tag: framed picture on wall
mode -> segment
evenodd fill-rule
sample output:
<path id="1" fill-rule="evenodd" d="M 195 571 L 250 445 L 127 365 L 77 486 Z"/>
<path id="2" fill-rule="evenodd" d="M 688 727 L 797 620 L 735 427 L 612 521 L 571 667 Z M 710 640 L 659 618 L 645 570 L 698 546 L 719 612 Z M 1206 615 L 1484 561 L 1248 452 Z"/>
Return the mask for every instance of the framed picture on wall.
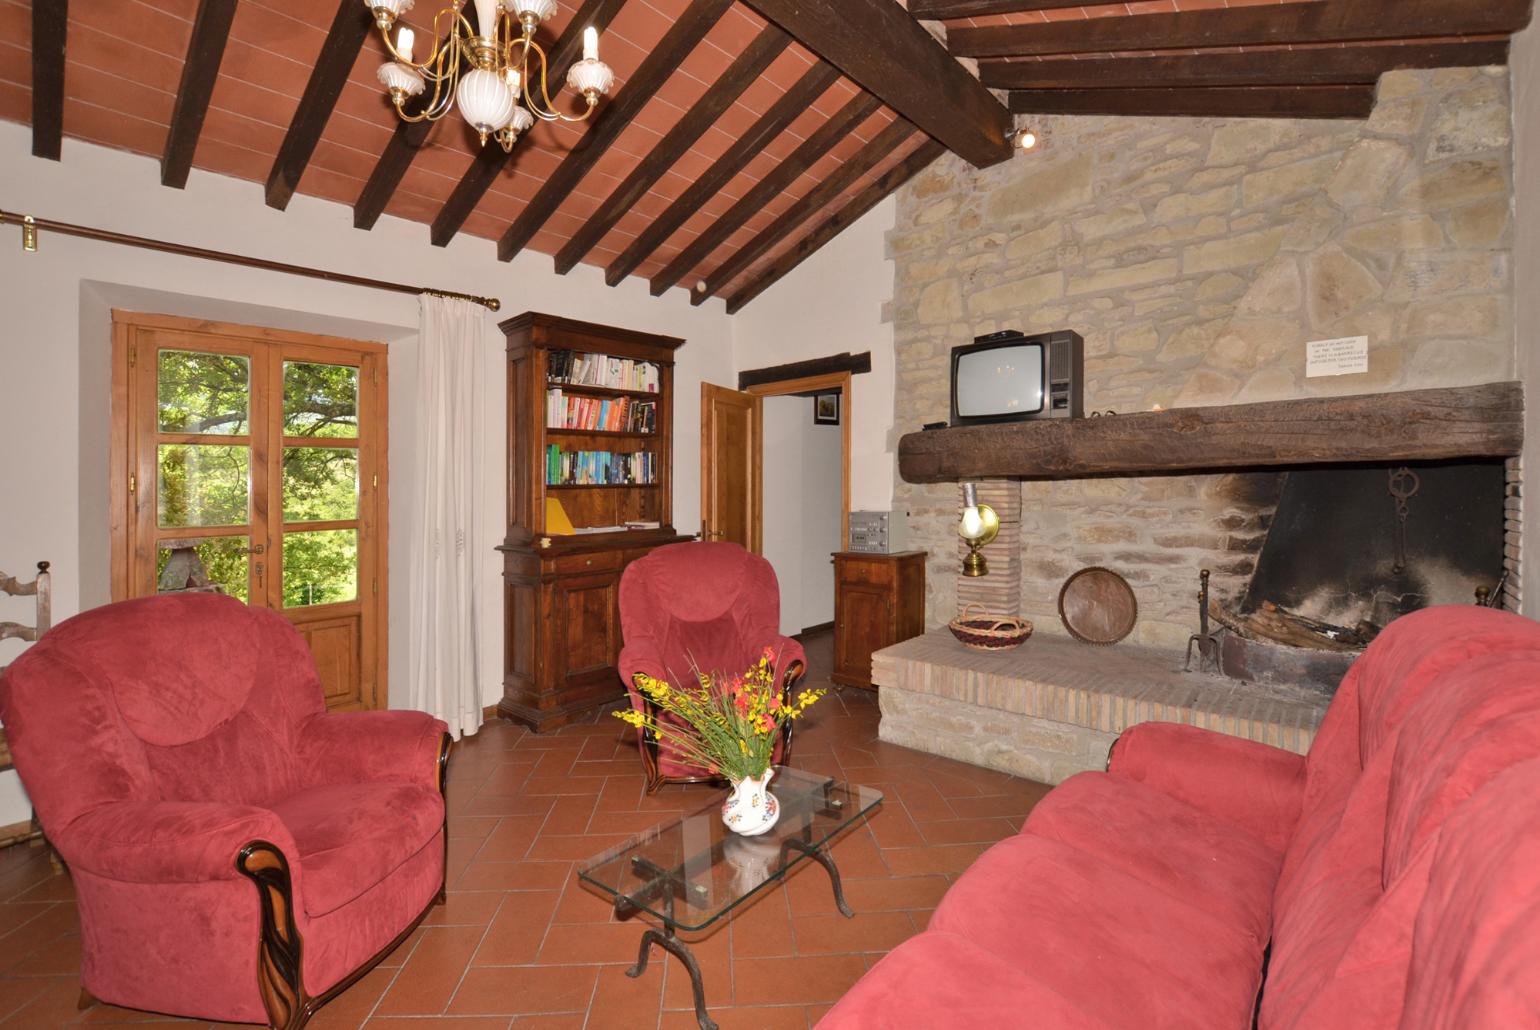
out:
<path id="1" fill-rule="evenodd" d="M 840 418 L 840 392 L 832 392 L 814 395 L 814 425 L 838 425 Z"/>

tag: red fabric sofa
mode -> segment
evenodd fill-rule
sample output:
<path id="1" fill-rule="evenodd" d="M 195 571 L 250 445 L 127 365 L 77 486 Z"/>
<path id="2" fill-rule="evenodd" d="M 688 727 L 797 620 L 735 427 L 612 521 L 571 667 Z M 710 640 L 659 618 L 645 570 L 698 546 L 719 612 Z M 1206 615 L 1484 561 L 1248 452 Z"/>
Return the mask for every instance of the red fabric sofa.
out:
<path id="1" fill-rule="evenodd" d="M 1390 626 L 1348 672 L 1307 757 L 1181 725 L 1152 722 L 1132 728 L 1115 745 L 1108 772 L 1080 774 L 1055 789 L 1032 812 L 1020 834 L 989 849 L 948 891 L 925 932 L 886 955 L 820 1022 L 820 1029 L 991 1027 L 1248 1028 L 1317 1028 L 1508 1028 L 1540 1026 L 1540 624 L 1486 608 L 1444 607 L 1413 613 Z"/>
<path id="2" fill-rule="evenodd" d="M 624 644 L 617 665 L 635 709 L 646 712 L 649 703 L 633 683 L 638 672 L 674 685 L 693 682 L 694 671 L 735 675 L 748 669 L 768 646 L 775 655 L 776 679 L 788 689 L 802 676 L 807 661 L 801 643 L 780 634 L 778 582 L 770 562 L 733 542 L 691 542 L 663 546 L 628 565 L 619 586 L 619 605 Z M 707 770 L 679 757 L 666 739 L 658 743 L 640 735 L 639 744 L 651 792 L 666 782 L 691 782 L 714 778 Z M 787 740 L 778 744 L 774 760 L 785 761 Z M 668 713 L 660 714 L 666 721 L 677 721 Z"/>
<path id="3" fill-rule="evenodd" d="M 127 1007 L 211 1019 L 300 1027 L 318 1006 L 368 968 L 442 896 L 445 866 L 445 809 L 441 791 L 449 747 L 444 723 L 418 711 L 327 714 L 311 654 L 297 631 L 281 615 L 215 594 L 182 594 L 133 600 L 89 611 L 58 625 L 14 662 L 0 681 L 0 709 L 17 769 L 50 840 L 70 869 L 81 917 L 82 987 L 96 998 Z"/>

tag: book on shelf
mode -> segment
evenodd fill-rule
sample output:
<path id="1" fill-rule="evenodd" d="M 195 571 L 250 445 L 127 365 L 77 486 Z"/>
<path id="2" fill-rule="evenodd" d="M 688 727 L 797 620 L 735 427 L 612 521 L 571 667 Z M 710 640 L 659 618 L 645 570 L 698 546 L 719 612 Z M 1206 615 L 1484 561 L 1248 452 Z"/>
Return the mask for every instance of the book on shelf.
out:
<path id="1" fill-rule="evenodd" d="M 547 446 L 546 481 L 547 486 L 626 485 L 650 485 L 656 483 L 656 467 L 652 452 L 621 453 L 605 451 L 564 451 L 558 445 L 552 444 Z"/>
<path id="2" fill-rule="evenodd" d="M 554 383 L 654 393 L 659 392 L 661 380 L 659 366 L 655 363 L 595 353 L 578 352 L 570 350 L 552 350 L 548 357 L 547 380 Z"/>
<path id="3" fill-rule="evenodd" d="M 656 431 L 657 402 L 653 400 L 640 400 L 629 397 L 606 399 L 566 394 L 557 386 L 547 390 L 546 428 L 614 432 L 651 433 Z"/>

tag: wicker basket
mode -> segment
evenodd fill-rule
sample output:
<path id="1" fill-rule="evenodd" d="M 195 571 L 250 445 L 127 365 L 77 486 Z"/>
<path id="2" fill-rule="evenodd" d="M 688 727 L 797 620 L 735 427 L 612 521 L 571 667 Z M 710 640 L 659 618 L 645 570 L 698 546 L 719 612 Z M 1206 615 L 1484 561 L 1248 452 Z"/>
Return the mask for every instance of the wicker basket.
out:
<path id="1" fill-rule="evenodd" d="M 1001 617 L 992 615 L 976 602 L 969 602 L 959 616 L 950 621 L 948 625 L 951 632 L 958 641 L 969 648 L 984 651 L 999 651 L 1011 649 L 1021 644 L 1031 635 L 1033 628 L 1031 621 L 1016 617 Z"/>

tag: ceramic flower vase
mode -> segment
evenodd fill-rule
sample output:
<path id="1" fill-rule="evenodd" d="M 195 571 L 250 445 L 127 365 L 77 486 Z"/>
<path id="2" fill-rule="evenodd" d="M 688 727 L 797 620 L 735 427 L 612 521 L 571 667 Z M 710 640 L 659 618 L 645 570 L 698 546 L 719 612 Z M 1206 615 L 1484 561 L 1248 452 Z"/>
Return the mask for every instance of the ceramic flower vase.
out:
<path id="1" fill-rule="evenodd" d="M 723 804 L 722 813 L 723 822 L 732 831 L 744 836 L 754 836 L 768 831 L 776 822 L 779 816 L 779 802 L 768 790 L 768 784 L 774 773 L 774 769 L 768 769 L 760 777 L 737 780 L 732 783 L 732 791 Z"/>

